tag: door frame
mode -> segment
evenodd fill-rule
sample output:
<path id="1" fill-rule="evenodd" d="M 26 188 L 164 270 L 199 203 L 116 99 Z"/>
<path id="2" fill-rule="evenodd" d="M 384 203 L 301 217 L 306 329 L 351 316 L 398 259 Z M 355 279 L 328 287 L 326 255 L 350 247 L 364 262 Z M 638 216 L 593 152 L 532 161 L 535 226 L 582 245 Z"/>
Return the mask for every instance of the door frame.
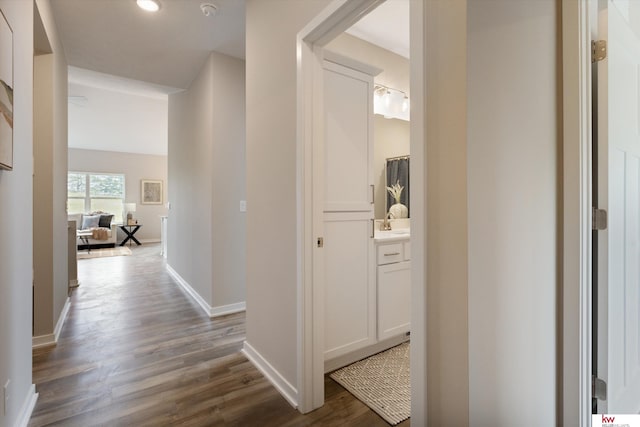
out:
<path id="1" fill-rule="evenodd" d="M 559 346 L 557 391 L 558 401 L 558 421 L 565 425 L 589 426 L 591 411 L 591 218 L 591 82 L 589 9 L 593 1 L 561 0 L 562 58 L 562 201 L 562 283 L 558 297 L 559 324 L 557 333 Z M 297 35 L 297 199 L 298 379 L 298 408 L 304 414 L 322 405 L 324 401 L 322 339 L 321 330 L 322 312 L 313 291 L 313 247 L 314 239 L 313 218 L 312 169 L 314 132 L 320 127 L 314 121 L 313 72 L 319 65 L 313 46 L 323 46 L 353 23 L 361 14 L 379 4 L 381 0 L 335 0 Z M 411 129 L 411 152 L 416 151 L 412 168 L 413 189 L 424 183 L 424 70 L 424 6 L 422 2 L 411 0 L 411 78 L 412 92 Z M 416 262 L 412 264 L 412 342 L 417 344 L 411 360 L 412 382 L 412 402 L 426 402 L 426 309 L 424 264 Z M 412 207 L 412 226 L 417 233 L 412 233 L 412 254 L 425 255 L 425 237 L 422 231 L 427 216 L 423 204 L 415 202 Z M 412 406 L 413 420 L 426 419 L 426 408 Z M 415 307 L 423 308 L 421 313 L 416 313 Z"/>
<path id="2" fill-rule="evenodd" d="M 320 78 L 322 66 L 322 48 L 366 14 L 385 1 L 383 0 L 334 0 L 303 29 L 297 35 L 297 204 L 297 311 L 298 339 L 297 372 L 298 408 L 303 414 L 324 405 L 324 304 L 323 289 L 314 285 L 314 253 L 317 249 L 315 239 L 322 235 L 322 227 L 314 211 L 321 201 L 314 189 L 314 159 L 322 154 L 315 142 L 323 137 L 322 110 L 322 83 Z M 421 0 L 411 0 L 412 16 L 416 10 L 420 13 L 418 18 L 411 17 L 411 85 L 424 76 L 423 60 L 414 60 L 413 55 L 418 53 L 423 58 L 423 8 Z M 424 119 L 424 107 L 423 84 L 412 91 L 411 134 L 411 151 L 418 145 L 422 154 Z M 412 263 L 412 297 L 420 297 L 422 312 L 426 312 L 423 263 Z M 426 395 L 426 376 L 415 377 L 412 373 L 412 398 L 424 403 Z M 426 351 L 418 351 L 419 358 L 412 357 L 412 372 L 426 373 L 426 369 L 420 369 L 417 364 L 426 365 Z M 427 323 L 412 324 L 415 335 L 412 340 L 425 341 Z M 424 160 L 422 156 L 412 162 L 412 175 L 423 178 Z M 412 205 L 412 223 L 424 222 L 424 208 Z M 412 249 L 424 247 L 424 235 L 412 236 Z M 417 249 L 415 253 L 424 254 Z"/>
<path id="3" fill-rule="evenodd" d="M 563 211 L 562 218 L 562 286 L 558 296 L 559 323 L 558 330 L 559 359 L 557 387 L 559 424 L 586 426 L 591 424 L 591 371 L 592 327 L 591 323 L 592 245 L 591 231 L 592 225 L 592 151 L 591 27 L 589 12 L 593 0 L 584 1 L 562 0 L 562 47 L 562 123 L 563 127 L 562 164 Z"/>

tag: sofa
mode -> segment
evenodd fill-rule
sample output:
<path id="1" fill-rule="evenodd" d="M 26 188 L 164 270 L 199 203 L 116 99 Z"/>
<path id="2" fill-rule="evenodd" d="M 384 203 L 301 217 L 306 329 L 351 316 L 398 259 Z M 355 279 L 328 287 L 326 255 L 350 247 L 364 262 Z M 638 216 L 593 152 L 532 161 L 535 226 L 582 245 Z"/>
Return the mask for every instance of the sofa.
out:
<path id="1" fill-rule="evenodd" d="M 96 230 L 95 235 L 98 238 L 87 237 L 85 241 L 78 240 L 78 249 L 84 249 L 88 246 L 91 248 L 112 247 L 116 247 L 118 225 L 113 222 L 113 215 L 105 212 L 94 212 L 83 214 L 68 214 L 68 221 L 75 221 L 77 231 L 83 231 Z"/>

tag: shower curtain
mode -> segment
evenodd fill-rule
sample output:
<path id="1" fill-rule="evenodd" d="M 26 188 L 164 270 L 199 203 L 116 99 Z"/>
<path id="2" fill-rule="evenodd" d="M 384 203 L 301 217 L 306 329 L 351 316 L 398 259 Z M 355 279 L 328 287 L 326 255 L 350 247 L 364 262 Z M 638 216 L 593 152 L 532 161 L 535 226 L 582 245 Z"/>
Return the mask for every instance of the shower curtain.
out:
<path id="1" fill-rule="evenodd" d="M 407 207 L 410 216 L 410 206 L 409 175 L 409 157 L 404 157 L 387 159 L 386 166 L 386 181 L 388 188 L 398 182 L 403 188 L 401 195 L 401 203 Z M 388 212 L 390 206 L 391 206 L 396 202 L 387 190 L 386 205 L 386 212 Z"/>

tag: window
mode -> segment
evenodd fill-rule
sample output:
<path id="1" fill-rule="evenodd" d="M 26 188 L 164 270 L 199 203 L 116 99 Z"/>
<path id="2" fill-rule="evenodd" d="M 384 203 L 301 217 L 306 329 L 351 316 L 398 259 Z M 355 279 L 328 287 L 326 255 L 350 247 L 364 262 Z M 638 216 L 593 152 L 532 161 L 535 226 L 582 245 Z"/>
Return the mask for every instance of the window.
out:
<path id="1" fill-rule="evenodd" d="M 74 172 L 68 172 L 68 212 L 71 214 L 84 213 L 96 211 L 101 211 L 110 213 L 114 215 L 113 221 L 117 223 L 122 223 L 123 219 L 123 206 L 125 194 L 125 180 L 124 175 L 118 174 L 98 174 Z"/>

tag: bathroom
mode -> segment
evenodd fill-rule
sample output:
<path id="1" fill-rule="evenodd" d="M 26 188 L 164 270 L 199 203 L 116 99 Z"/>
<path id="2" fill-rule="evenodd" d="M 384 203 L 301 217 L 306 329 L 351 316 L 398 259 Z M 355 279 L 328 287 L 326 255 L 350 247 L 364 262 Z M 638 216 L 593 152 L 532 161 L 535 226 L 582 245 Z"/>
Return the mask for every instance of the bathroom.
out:
<path id="1" fill-rule="evenodd" d="M 383 22 L 409 2 L 388 1 L 329 43 L 324 50 L 324 106 L 325 110 L 324 203 L 322 218 L 323 231 L 321 256 L 324 267 L 324 371 L 359 398 L 362 394 L 345 386 L 336 370 L 389 349 L 396 349 L 409 340 L 411 291 L 409 153 L 410 140 L 409 109 L 409 61 L 408 42 L 404 51 L 399 40 L 378 43 L 368 30 L 384 28 Z M 408 39 L 408 6 L 405 25 L 392 25 L 393 32 L 383 32 L 380 37 L 402 37 L 404 27 Z M 408 345 L 406 352 L 406 364 L 399 367 L 406 382 L 406 409 L 408 415 Z M 404 419 L 388 418 L 376 411 L 392 425 Z"/>

